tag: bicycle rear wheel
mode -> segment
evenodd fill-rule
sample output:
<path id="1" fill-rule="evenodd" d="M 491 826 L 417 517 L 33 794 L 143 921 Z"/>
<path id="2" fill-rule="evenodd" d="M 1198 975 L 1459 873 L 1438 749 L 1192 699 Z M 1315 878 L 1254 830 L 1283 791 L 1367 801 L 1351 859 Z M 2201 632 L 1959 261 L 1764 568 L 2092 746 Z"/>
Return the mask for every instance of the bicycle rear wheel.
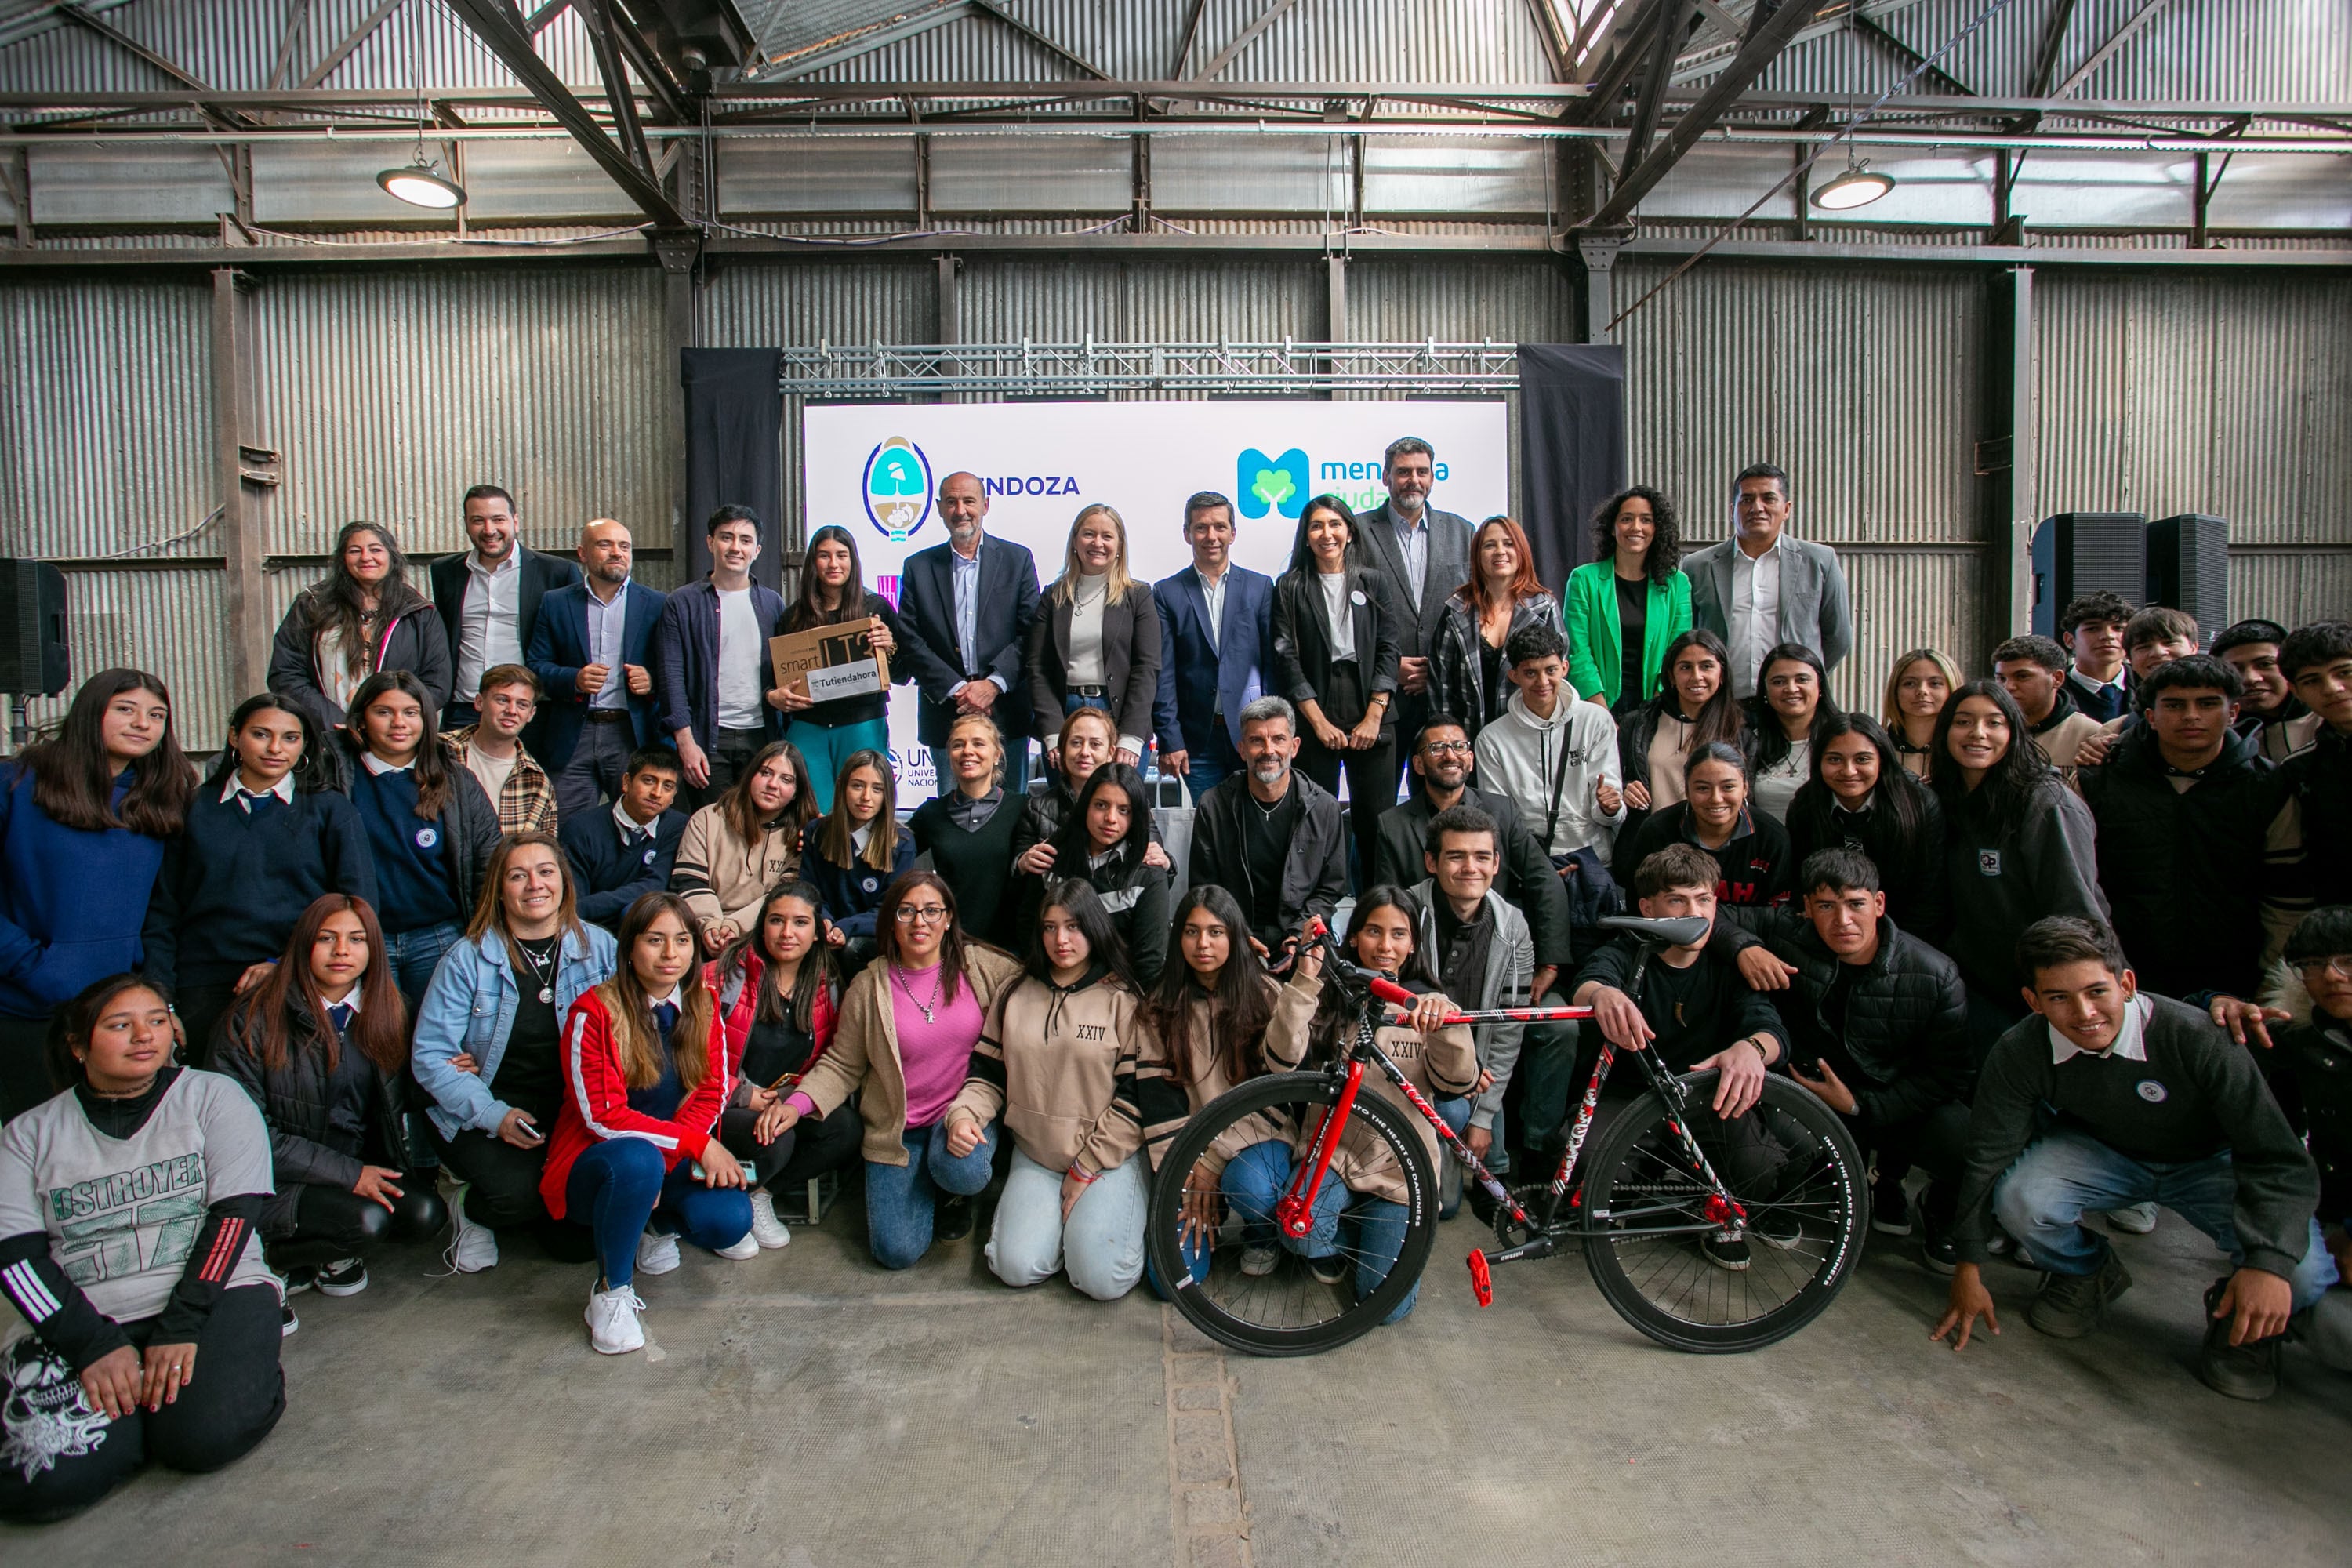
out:
<path id="1" fill-rule="evenodd" d="M 1437 1218 L 1434 1179 L 1420 1132 L 1410 1116 L 1365 1085 L 1349 1111 L 1352 1137 L 1375 1140 L 1394 1160 L 1403 1192 L 1402 1242 L 1394 1262 L 1373 1288 L 1359 1296 L 1352 1264 L 1362 1256 L 1354 1221 L 1341 1215 L 1337 1241 L 1339 1255 L 1350 1265 L 1336 1285 L 1317 1280 L 1305 1257 L 1275 1240 L 1272 1214 L 1243 1213 L 1201 1163 L 1212 1147 L 1290 1141 L 1266 1138 L 1274 1124 L 1291 1129 L 1311 1126 L 1337 1102 L 1342 1081 L 1322 1073 L 1290 1073 L 1251 1079 L 1195 1112 L 1161 1157 L 1150 1205 L 1146 1250 L 1160 1280 L 1174 1282 L 1173 1304 L 1206 1335 L 1232 1348 L 1264 1355 L 1300 1355 L 1329 1350 L 1359 1337 L 1385 1320 L 1420 1279 L 1434 1237 Z M 1188 1195 L 1213 1194 L 1223 1221 L 1203 1279 L 1192 1278 L 1181 1255 L 1182 1224 Z M 1273 1270 L 1255 1275 L 1243 1272 L 1243 1256 L 1252 1241 L 1275 1246 Z M 1327 1192 L 1340 1184 L 1336 1168 L 1324 1177 Z"/>
<path id="2" fill-rule="evenodd" d="M 1826 1309 L 1849 1276 L 1866 1233 L 1866 1176 L 1861 1154 L 1839 1116 L 1801 1085 L 1769 1076 L 1754 1113 L 1766 1140 L 1787 1154 L 1733 1153 L 1705 1128 L 1713 1118 L 1696 1116 L 1715 1092 L 1717 1075 L 1708 1071 L 1682 1078 L 1702 1149 L 1730 1197 L 1748 1212 L 1745 1232 L 1711 1204 L 1717 1193 L 1689 1164 L 1666 1100 L 1654 1089 L 1618 1113 L 1592 1157 L 1585 1184 L 1585 1255 L 1595 1283 L 1612 1307 L 1641 1332 L 1672 1348 L 1698 1353 L 1758 1350 L 1796 1331 Z M 1703 1250 L 1704 1241 L 1748 1241 L 1748 1267 L 1737 1271 L 1717 1266 Z"/>

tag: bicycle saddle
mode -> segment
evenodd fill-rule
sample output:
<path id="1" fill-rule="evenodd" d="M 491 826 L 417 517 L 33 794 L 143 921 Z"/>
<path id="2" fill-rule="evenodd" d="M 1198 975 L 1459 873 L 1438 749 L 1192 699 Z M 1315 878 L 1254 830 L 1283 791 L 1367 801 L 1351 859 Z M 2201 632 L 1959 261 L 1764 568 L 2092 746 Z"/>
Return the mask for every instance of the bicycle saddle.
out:
<path id="1" fill-rule="evenodd" d="M 1604 916 L 1599 922 L 1602 927 L 1622 931 L 1664 946 L 1686 946 L 1698 942 L 1707 935 L 1710 922 L 1703 917 L 1694 916 L 1654 918 L 1637 916 Z"/>

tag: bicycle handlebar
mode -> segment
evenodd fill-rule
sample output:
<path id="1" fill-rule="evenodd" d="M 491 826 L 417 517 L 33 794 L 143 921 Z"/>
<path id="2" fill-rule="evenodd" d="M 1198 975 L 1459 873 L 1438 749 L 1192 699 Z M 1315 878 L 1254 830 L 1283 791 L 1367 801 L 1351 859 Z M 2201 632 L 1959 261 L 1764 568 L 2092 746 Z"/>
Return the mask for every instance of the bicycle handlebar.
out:
<path id="1" fill-rule="evenodd" d="M 1421 998 L 1407 988 L 1346 958 L 1328 924 L 1318 920 L 1308 925 L 1306 935 L 1324 948 L 1325 961 L 1335 965 L 1339 977 L 1361 984 L 1371 997 L 1410 1014 Z M 1505 1022 L 1542 1022 L 1579 1020 L 1592 1016 L 1591 1006 L 1567 1006 L 1465 1010 L 1450 1014 L 1442 1021 L 1445 1026 Z"/>

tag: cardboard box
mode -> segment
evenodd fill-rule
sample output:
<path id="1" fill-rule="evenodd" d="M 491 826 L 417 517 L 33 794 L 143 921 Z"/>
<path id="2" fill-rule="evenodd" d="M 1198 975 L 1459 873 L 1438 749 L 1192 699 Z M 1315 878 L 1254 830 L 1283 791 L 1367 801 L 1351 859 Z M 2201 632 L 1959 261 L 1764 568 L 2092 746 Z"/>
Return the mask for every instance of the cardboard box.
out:
<path id="1" fill-rule="evenodd" d="M 778 685 L 793 688 L 817 701 L 887 693 L 890 681 L 886 656 L 868 647 L 869 625 L 861 621 L 776 636 L 771 642 L 772 659 Z"/>

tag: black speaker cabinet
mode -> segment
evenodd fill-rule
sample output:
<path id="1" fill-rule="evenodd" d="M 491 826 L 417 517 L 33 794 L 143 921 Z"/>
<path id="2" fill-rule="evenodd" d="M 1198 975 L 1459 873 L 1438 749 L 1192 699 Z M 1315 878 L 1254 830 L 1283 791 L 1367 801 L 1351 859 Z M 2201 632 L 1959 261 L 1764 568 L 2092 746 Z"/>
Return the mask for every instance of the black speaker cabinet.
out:
<path id="1" fill-rule="evenodd" d="M 2143 513 L 2060 513 L 2045 520 L 2034 532 L 2032 549 L 2033 579 L 2032 631 L 2056 638 L 2059 617 L 2069 601 L 2103 590 L 2114 592 L 2137 607 L 2143 603 L 2148 574 L 2147 525 Z"/>
<path id="2" fill-rule="evenodd" d="M 66 591 L 63 574 L 55 566 L 40 561 L 0 559 L 0 693 L 52 696 L 64 692 L 69 681 Z"/>
<path id="3" fill-rule="evenodd" d="M 2230 622 L 2228 523 L 2223 518 L 2196 514 L 2183 514 L 2151 521 L 2147 526 L 2145 592 L 2149 602 L 2186 611 L 2197 620 L 2204 645 Z"/>

